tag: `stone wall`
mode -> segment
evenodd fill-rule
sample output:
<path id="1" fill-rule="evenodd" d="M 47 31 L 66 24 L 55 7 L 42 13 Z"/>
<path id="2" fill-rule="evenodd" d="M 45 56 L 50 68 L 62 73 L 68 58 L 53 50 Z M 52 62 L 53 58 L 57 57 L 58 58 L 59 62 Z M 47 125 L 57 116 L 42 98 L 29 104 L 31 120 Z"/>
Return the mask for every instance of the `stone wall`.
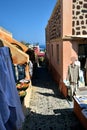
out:
<path id="1" fill-rule="evenodd" d="M 72 11 L 72 35 L 87 35 L 87 0 L 73 0 Z"/>
<path id="2" fill-rule="evenodd" d="M 59 0 L 55 7 L 51 16 L 48 22 L 46 29 L 46 41 L 51 41 L 49 40 L 55 39 L 61 37 L 61 4 L 60 0 Z"/>

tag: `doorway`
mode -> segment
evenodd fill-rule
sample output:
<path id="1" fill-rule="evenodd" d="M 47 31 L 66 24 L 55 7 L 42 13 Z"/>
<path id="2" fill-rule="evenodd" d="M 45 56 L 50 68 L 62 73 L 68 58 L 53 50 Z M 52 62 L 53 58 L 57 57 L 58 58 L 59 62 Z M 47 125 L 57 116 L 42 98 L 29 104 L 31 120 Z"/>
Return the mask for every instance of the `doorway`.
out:
<path id="1" fill-rule="evenodd" d="M 78 49 L 78 57 L 81 64 L 81 70 L 83 71 L 84 75 L 85 85 L 87 85 L 87 64 L 86 66 L 87 62 L 86 64 L 87 54 L 87 44 L 79 44 Z"/>

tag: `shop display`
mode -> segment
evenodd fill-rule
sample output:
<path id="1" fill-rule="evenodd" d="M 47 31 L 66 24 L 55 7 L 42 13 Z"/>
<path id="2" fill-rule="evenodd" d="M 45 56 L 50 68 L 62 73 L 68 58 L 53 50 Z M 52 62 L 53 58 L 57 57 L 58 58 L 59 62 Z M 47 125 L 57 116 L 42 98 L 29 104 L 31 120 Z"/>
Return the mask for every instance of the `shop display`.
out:
<path id="1" fill-rule="evenodd" d="M 78 95 L 80 96 L 76 96 L 74 97 L 76 101 L 77 101 L 81 108 L 87 108 L 87 95 L 82 96 L 84 95 Z"/>
<path id="2" fill-rule="evenodd" d="M 25 84 L 27 83 L 18 83 L 16 86 L 18 90 L 25 90 L 29 87 L 29 83 Z"/>

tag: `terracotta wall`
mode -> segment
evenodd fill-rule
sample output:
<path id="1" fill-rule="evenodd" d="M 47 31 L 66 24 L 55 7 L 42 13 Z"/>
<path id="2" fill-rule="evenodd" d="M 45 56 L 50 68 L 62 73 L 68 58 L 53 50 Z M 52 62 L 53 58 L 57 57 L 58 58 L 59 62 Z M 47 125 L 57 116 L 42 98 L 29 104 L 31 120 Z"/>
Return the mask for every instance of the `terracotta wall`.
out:
<path id="1" fill-rule="evenodd" d="M 5 40 L 10 43 L 15 43 L 20 46 L 21 46 L 24 52 L 26 52 L 28 49 L 28 47 L 19 42 L 13 38 L 12 39 L 12 34 L 8 32 L 1 28 L 0 29 L 0 38 L 4 39 Z"/>
<path id="2" fill-rule="evenodd" d="M 21 43 L 12 38 L 12 34 L 6 30 L 0 27 L 0 39 L 3 41 L 4 45 L 9 47 L 11 51 L 12 56 L 14 64 L 21 64 L 29 61 L 29 55 L 28 55 L 24 52 L 29 48 L 27 47 Z M 24 50 L 22 51 L 10 43 L 15 43 L 20 46 L 20 47 Z"/>
<path id="3" fill-rule="evenodd" d="M 72 35 L 72 0 L 67 0 L 69 1 L 66 0 L 62 0 L 62 21 L 61 19 L 62 23 L 62 36 L 64 37 L 66 35 Z"/>
<path id="4" fill-rule="evenodd" d="M 55 69 L 61 76 L 62 70 L 62 58 L 61 53 L 62 55 L 61 51 L 62 53 L 62 49 L 61 45 L 62 47 L 62 42 L 60 41 L 52 41 L 54 42 L 50 43 L 50 53 L 51 51 L 50 57 L 50 61 L 52 65 L 52 67 L 53 65 Z M 57 60 L 57 50 L 58 52 L 57 48 L 57 44 L 59 47 L 59 63 Z M 52 53 L 52 45 L 53 47 L 53 56 Z"/>
<path id="5" fill-rule="evenodd" d="M 70 41 L 66 40 L 68 41 L 63 41 L 63 80 L 66 79 L 68 68 L 69 64 L 71 64 L 71 57 L 73 57 L 73 56 L 77 58 L 78 56 L 78 41 L 73 40 L 75 41 Z"/>
<path id="6" fill-rule="evenodd" d="M 14 65 L 15 64 L 24 64 L 25 62 L 29 62 L 29 57 L 26 53 L 15 47 L 13 45 L 6 41 L 2 39 L 1 39 L 3 42 L 4 46 L 6 46 L 10 48 L 11 53 Z"/>

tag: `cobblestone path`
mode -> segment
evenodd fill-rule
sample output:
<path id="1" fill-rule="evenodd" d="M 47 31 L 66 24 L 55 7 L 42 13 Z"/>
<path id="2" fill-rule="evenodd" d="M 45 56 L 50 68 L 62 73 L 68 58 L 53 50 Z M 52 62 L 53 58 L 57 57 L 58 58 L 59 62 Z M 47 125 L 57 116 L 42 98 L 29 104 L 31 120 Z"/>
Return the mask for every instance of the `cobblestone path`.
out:
<path id="1" fill-rule="evenodd" d="M 68 101 L 68 100 L 64 98 L 62 94 L 59 92 L 57 84 L 54 82 L 51 76 L 47 70 L 46 68 L 38 68 L 36 72 L 35 71 L 34 79 L 32 83 L 33 84 L 32 89 L 32 91 L 30 101 L 30 108 L 25 108 L 29 110 L 28 114 L 27 115 L 24 123 L 23 130 L 83 130 L 78 120 L 74 114 L 73 111 L 73 101 L 72 103 Z"/>

